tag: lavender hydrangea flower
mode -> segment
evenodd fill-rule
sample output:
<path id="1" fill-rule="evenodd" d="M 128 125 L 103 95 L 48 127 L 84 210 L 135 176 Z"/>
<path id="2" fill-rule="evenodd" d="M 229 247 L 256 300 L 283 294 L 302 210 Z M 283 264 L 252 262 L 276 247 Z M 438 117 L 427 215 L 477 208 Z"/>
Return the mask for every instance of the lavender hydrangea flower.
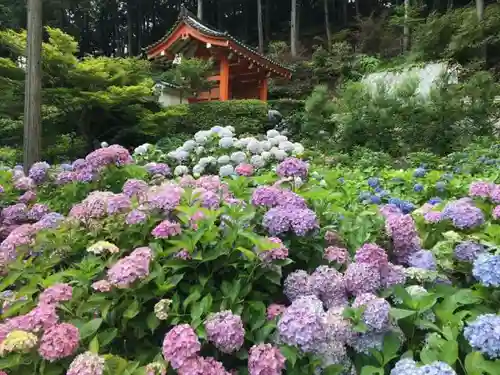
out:
<path id="1" fill-rule="evenodd" d="M 500 204 L 500 184 L 496 184 L 491 190 L 490 194 L 490 198 L 492 202 L 496 204 Z"/>
<path id="2" fill-rule="evenodd" d="M 427 250 L 420 250 L 409 257 L 408 263 L 411 267 L 420 268 L 428 270 L 436 270 L 436 261 L 434 255 L 431 251 Z"/>
<path id="3" fill-rule="evenodd" d="M 473 197 L 477 197 L 488 198 L 493 187 L 493 184 L 483 181 L 472 182 L 469 188 L 469 196 Z"/>
<path id="4" fill-rule="evenodd" d="M 139 279 L 143 279 L 149 275 L 149 267 L 153 256 L 150 248 L 146 247 L 142 247 L 134 250 L 130 255 L 123 258 L 108 270 L 108 281 L 113 285 L 119 288 L 127 288 L 134 282 Z"/>
<path id="5" fill-rule="evenodd" d="M 142 223 L 146 221 L 148 216 L 147 215 L 147 214 L 139 210 L 135 209 L 136 210 L 132 210 L 130 213 L 129 212 L 125 218 L 125 222 L 129 225 L 133 225 Z"/>
<path id="6" fill-rule="evenodd" d="M 420 374 L 423 375 L 430 375 L 434 374 L 439 375 L 456 375 L 456 374 L 455 370 L 451 367 L 447 363 L 439 361 L 435 361 L 430 364 L 423 366 L 418 369 Z"/>
<path id="7" fill-rule="evenodd" d="M 172 222 L 168 220 L 164 220 L 153 229 L 152 234 L 155 238 L 168 238 L 177 235 L 181 233 L 181 228 L 179 223 Z"/>
<path id="8" fill-rule="evenodd" d="M 382 330 L 388 327 L 389 323 L 389 314 L 391 307 L 389 303 L 383 298 L 379 298 L 375 295 L 370 293 L 365 293 L 357 296 L 353 303 L 352 307 L 357 308 L 364 306 L 365 309 L 362 315 L 362 320 L 370 329 L 375 330 Z"/>
<path id="9" fill-rule="evenodd" d="M 172 173 L 168 165 L 163 163 L 149 163 L 145 165 L 145 169 L 152 175 L 157 175 L 168 176 Z"/>
<path id="10" fill-rule="evenodd" d="M 356 296 L 363 293 L 370 293 L 374 292 L 381 287 L 381 275 L 379 270 L 374 266 L 362 263 L 353 263 L 349 265 L 344 274 L 345 285 L 348 292 Z"/>
<path id="11" fill-rule="evenodd" d="M 309 295 L 313 294 L 311 284 L 310 277 L 306 271 L 302 270 L 298 270 L 293 272 L 288 275 L 284 282 L 284 293 L 291 302 L 300 297 Z"/>
<path id="12" fill-rule="evenodd" d="M 260 345 L 255 345 L 250 349 L 249 354 L 248 365 L 249 375 L 280 375 L 285 368 L 285 358 L 277 348 L 269 344 L 258 344 Z"/>
<path id="13" fill-rule="evenodd" d="M 347 295 L 344 281 L 342 275 L 336 269 L 326 266 L 319 266 L 310 277 L 310 284 L 312 292 L 323 301 L 326 307 L 329 308 L 336 306 L 342 306 L 347 304 Z"/>
<path id="14" fill-rule="evenodd" d="M 415 223 L 411 215 L 405 214 L 407 215 L 389 215 L 386 220 L 386 231 L 392 238 L 395 254 L 399 261 L 404 263 L 407 262 L 408 258 L 411 254 L 420 250 L 420 237 L 419 239 Z"/>
<path id="15" fill-rule="evenodd" d="M 428 223 L 432 224 L 440 222 L 442 219 L 442 213 L 438 211 L 430 211 L 424 214 L 424 220 Z"/>
<path id="16" fill-rule="evenodd" d="M 484 223 L 484 215 L 480 208 L 476 207 L 469 200 L 461 199 L 456 201 L 450 202 L 445 206 L 442 213 L 444 219 L 449 219 L 456 228 L 461 229 L 467 229 L 471 228 L 476 227 Z"/>
<path id="17" fill-rule="evenodd" d="M 289 211 L 288 209 L 284 209 L 280 207 L 275 207 L 267 211 L 263 218 L 262 224 L 268 231 L 272 236 L 276 236 L 287 232 L 290 230 L 291 226 Z"/>
<path id="18" fill-rule="evenodd" d="M 493 359 L 500 357 L 500 316 L 495 314 L 484 314 L 479 316 L 473 321 L 468 324 L 464 329 L 464 336 L 465 338 L 473 348 Z"/>
<path id="19" fill-rule="evenodd" d="M 405 267 L 396 265 L 389 263 L 387 267 L 381 271 L 381 283 L 382 287 L 387 288 L 397 285 L 404 285 L 406 281 Z"/>
<path id="20" fill-rule="evenodd" d="M 356 353 L 370 354 L 371 348 L 378 351 L 382 350 L 385 333 L 386 332 L 371 331 L 361 334 L 354 335 L 352 340 L 350 340 L 349 345 L 353 348 Z"/>
<path id="21" fill-rule="evenodd" d="M 256 206 L 263 206 L 271 208 L 278 205 L 279 198 L 281 194 L 281 190 L 275 187 L 263 186 L 255 189 L 252 195 L 251 203 Z"/>
<path id="22" fill-rule="evenodd" d="M 293 301 L 291 305 L 285 310 L 278 323 L 279 340 L 287 345 L 296 346 L 305 352 L 311 352 L 318 348 L 326 339 L 325 327 L 323 322 L 324 316 L 323 304 L 317 297 L 309 295 L 310 296 L 301 297 Z"/>
<path id="23" fill-rule="evenodd" d="M 493 219 L 498 220 L 500 220 L 500 205 L 498 205 L 493 209 L 492 214 Z"/>
<path id="24" fill-rule="evenodd" d="M 417 366 L 417 364 L 413 359 L 407 358 L 403 358 L 398 361 L 395 365 L 393 369 L 391 370 L 390 375 L 420 375 L 420 372 Z"/>
<path id="25" fill-rule="evenodd" d="M 245 333 L 241 317 L 232 313 L 231 311 L 227 310 L 209 316 L 204 325 L 207 335 L 207 339 L 211 342 L 221 351 L 225 353 L 232 353 L 240 349 L 244 342 L 244 335 Z"/>
<path id="26" fill-rule="evenodd" d="M 494 255 L 487 253 L 480 254 L 474 261 L 472 273 L 475 278 L 480 281 L 483 285 L 496 287 L 500 286 L 500 255 Z"/>
<path id="27" fill-rule="evenodd" d="M 457 260 L 469 262 L 473 262 L 479 254 L 485 251 L 485 247 L 478 243 L 470 241 L 465 241 L 460 243 L 455 247 L 454 252 L 454 256 Z"/>
<path id="28" fill-rule="evenodd" d="M 49 164 L 45 162 L 37 162 L 32 165 L 29 171 L 29 172 L 28 176 L 37 184 L 39 184 L 43 182 L 46 178 L 48 169 L 51 168 Z"/>
<path id="29" fill-rule="evenodd" d="M 277 167 L 276 172 L 280 177 L 297 177 L 306 178 L 308 174 L 308 167 L 307 163 L 301 160 L 296 158 L 290 157 L 281 162 Z"/>

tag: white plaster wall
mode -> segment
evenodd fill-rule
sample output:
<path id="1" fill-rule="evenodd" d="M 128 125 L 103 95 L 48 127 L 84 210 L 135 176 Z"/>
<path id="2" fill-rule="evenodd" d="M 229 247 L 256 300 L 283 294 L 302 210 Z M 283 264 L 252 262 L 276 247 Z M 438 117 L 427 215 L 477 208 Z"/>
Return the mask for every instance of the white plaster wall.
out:
<path id="1" fill-rule="evenodd" d="M 172 105 L 188 103 L 187 102 L 187 100 L 183 98 L 181 100 L 180 92 L 173 90 L 172 91 L 168 90 L 162 90 L 162 91 L 159 96 L 158 101 L 162 107 L 167 107 Z"/>
<path id="2" fill-rule="evenodd" d="M 377 91 L 380 85 L 385 86 L 386 90 L 390 93 L 406 81 L 412 78 L 416 79 L 418 83 L 417 92 L 424 97 L 428 97 L 432 88 L 436 82 L 444 73 L 448 74 L 449 83 L 458 83 L 458 77 L 457 70 L 450 67 L 445 63 L 432 63 L 421 67 L 412 67 L 397 71 L 386 71 L 369 74 L 362 79 L 362 82 L 368 86 L 373 92 Z"/>

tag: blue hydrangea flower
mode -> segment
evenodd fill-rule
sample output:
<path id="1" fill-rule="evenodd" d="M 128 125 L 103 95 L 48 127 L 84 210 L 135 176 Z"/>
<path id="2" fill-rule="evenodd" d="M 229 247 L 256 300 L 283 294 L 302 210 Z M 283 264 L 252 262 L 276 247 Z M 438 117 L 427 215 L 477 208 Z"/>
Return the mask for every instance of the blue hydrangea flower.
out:
<path id="1" fill-rule="evenodd" d="M 439 197 L 434 197 L 428 200 L 430 201 L 427 201 L 431 204 L 434 205 L 438 204 L 442 202 L 442 199 Z"/>
<path id="2" fill-rule="evenodd" d="M 426 173 L 426 169 L 422 167 L 418 167 L 420 168 L 416 168 L 413 175 L 414 177 L 419 178 L 424 177 Z"/>
<path id="3" fill-rule="evenodd" d="M 391 370 L 390 375 L 419 375 L 419 370 L 415 361 L 409 358 L 403 358 L 405 359 L 400 359 L 395 365 L 395 367 Z"/>
<path id="4" fill-rule="evenodd" d="M 379 204 L 381 203 L 381 199 L 380 197 L 376 195 L 372 195 L 370 198 L 371 203 L 375 204 Z"/>
<path id="5" fill-rule="evenodd" d="M 411 255 L 408 262 L 411 267 L 413 267 L 428 270 L 436 270 L 436 261 L 432 252 L 428 250 L 419 250 L 419 251 Z"/>
<path id="6" fill-rule="evenodd" d="M 446 183 L 443 181 L 438 181 L 436 184 L 436 189 L 441 192 L 445 190 L 446 188 Z"/>
<path id="7" fill-rule="evenodd" d="M 375 188 L 379 185 L 379 179 L 375 177 L 372 177 L 368 179 L 367 182 L 370 187 Z"/>
<path id="8" fill-rule="evenodd" d="M 500 358 L 500 316 L 493 314 L 482 314 L 464 328 L 464 336 L 465 338 L 473 348 L 477 350 L 491 358 Z"/>
<path id="9" fill-rule="evenodd" d="M 415 210 L 415 205 L 408 201 L 402 201 L 400 207 L 400 208 L 404 214 L 407 214 Z"/>
<path id="10" fill-rule="evenodd" d="M 479 254 L 485 251 L 485 247 L 478 243 L 470 241 L 465 241 L 460 243 L 455 247 L 454 252 L 454 257 L 461 261 L 466 261 L 470 262 L 474 261 Z"/>
<path id="11" fill-rule="evenodd" d="M 360 193 L 358 199 L 361 201 L 369 200 L 371 196 L 371 193 L 366 191 L 364 191 Z"/>
<path id="12" fill-rule="evenodd" d="M 418 183 L 414 185 L 413 190 L 416 192 L 422 192 L 424 190 L 424 186 L 422 184 Z"/>
<path id="13" fill-rule="evenodd" d="M 437 361 L 430 364 L 423 366 L 418 369 L 418 375 L 456 375 L 456 373 L 454 369 L 446 363 L 438 361 Z"/>
<path id="14" fill-rule="evenodd" d="M 480 281 L 483 285 L 496 287 L 500 286 L 500 255 L 494 255 L 487 253 L 483 253 L 485 254 L 481 254 L 474 260 L 472 273 L 475 278 Z"/>

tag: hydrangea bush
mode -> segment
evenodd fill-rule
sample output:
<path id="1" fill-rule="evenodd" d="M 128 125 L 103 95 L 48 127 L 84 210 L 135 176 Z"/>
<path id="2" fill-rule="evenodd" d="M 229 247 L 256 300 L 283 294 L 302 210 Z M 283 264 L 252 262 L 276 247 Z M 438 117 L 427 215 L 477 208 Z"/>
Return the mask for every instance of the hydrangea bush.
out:
<path id="1" fill-rule="evenodd" d="M 302 152 L 299 146 L 280 138 L 289 150 L 264 165 L 227 162 L 241 177 L 231 179 L 216 166 L 191 175 L 203 157 L 183 148 L 175 151 L 175 159 L 189 161 L 178 165 L 145 145 L 131 156 L 125 148 L 114 144 L 94 151 L 85 158 L 61 166 L 35 163 L 26 176 L 19 167 L 0 171 L 0 292 L 2 320 L 0 327 L 0 374 L 100 375 L 233 374 L 266 375 L 290 374 L 395 375 L 461 375 L 500 374 L 500 340 L 499 317 L 500 257 L 499 183 L 495 172 L 486 168 L 480 180 L 458 172 L 445 172 L 422 167 L 407 170 L 326 168 L 293 156 Z M 234 146 L 248 158 L 266 152 L 262 143 L 284 136 L 270 132 L 266 138 L 249 140 L 245 152 L 233 144 L 243 140 L 235 138 L 229 127 L 196 134 L 194 142 L 219 158 Z M 174 173 L 180 165 L 188 169 L 186 173 Z"/>

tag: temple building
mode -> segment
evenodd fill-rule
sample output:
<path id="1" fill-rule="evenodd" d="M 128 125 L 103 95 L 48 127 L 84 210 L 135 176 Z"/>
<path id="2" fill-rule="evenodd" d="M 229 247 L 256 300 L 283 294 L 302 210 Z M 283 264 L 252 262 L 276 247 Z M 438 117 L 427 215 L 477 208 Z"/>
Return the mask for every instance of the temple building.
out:
<path id="1" fill-rule="evenodd" d="M 268 86 L 268 79 L 274 77 L 291 79 L 292 71 L 283 65 L 266 57 L 225 32 L 219 31 L 205 24 L 182 6 L 178 20 L 163 38 L 145 49 L 148 60 L 167 60 L 174 61 L 183 58 L 189 58 L 193 57 L 207 59 L 211 58 L 214 62 L 214 75 L 208 79 L 219 83 L 208 91 L 199 93 L 196 97 L 188 98 L 188 102 L 216 100 L 224 101 L 234 99 L 254 99 L 267 100 Z"/>

